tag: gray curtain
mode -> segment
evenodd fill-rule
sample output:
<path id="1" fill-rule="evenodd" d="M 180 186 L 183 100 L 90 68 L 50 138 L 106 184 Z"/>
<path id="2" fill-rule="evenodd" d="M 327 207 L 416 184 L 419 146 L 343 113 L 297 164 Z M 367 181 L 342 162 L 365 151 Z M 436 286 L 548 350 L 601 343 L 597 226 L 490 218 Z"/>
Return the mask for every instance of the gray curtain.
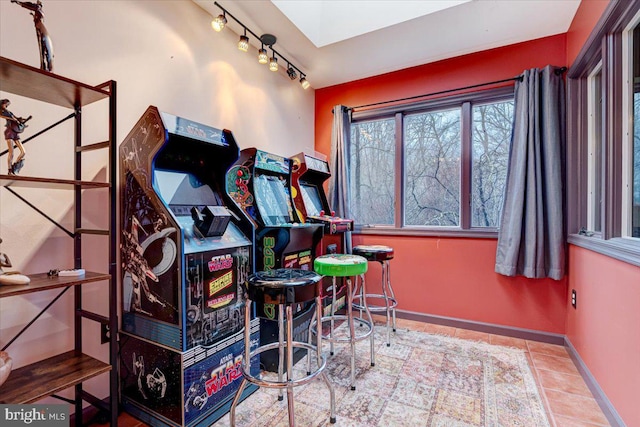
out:
<path id="1" fill-rule="evenodd" d="M 341 105 L 336 105 L 333 109 L 333 121 L 331 141 L 331 176 L 329 182 L 328 200 L 330 205 L 335 212 L 337 216 L 344 218 L 352 218 L 349 207 L 350 195 L 350 189 L 349 146 L 351 117 L 348 109 Z M 345 236 L 345 253 L 352 253 L 351 232 L 347 232 Z"/>
<path id="2" fill-rule="evenodd" d="M 522 275 L 531 278 L 549 277 L 559 281 L 565 274 L 564 198 L 563 172 L 566 122 L 564 84 L 561 74 L 556 72 L 556 67 L 547 66 L 542 71 L 536 68 L 525 71 L 521 82 L 517 82 L 515 88 L 515 109 L 504 202 L 497 249 L 495 271 L 506 276 Z"/>

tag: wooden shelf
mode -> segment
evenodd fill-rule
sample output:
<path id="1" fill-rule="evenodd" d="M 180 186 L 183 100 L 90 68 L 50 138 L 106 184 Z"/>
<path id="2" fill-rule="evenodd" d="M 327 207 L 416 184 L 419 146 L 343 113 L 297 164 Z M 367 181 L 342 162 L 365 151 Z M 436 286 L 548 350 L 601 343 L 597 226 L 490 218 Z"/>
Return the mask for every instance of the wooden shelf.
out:
<path id="1" fill-rule="evenodd" d="M 55 189 L 73 189 L 76 185 L 86 189 L 93 188 L 109 188 L 111 184 L 104 182 L 83 181 L 63 179 L 49 178 L 34 177 L 14 175 L 0 175 L 0 185 L 4 186 L 19 187 L 44 188 Z"/>
<path id="2" fill-rule="evenodd" d="M 100 361 L 84 354 L 78 354 L 74 350 L 13 370 L 4 384 L 0 386 L 0 404 L 29 404 L 73 386 L 100 374 L 111 371 L 111 365 Z"/>
<path id="3" fill-rule="evenodd" d="M 84 276 L 75 277 L 67 276 L 54 276 L 50 277 L 45 273 L 36 274 L 27 276 L 32 280 L 28 285 L 0 285 L 0 298 L 26 294 L 63 287 L 74 286 L 97 281 L 108 280 L 112 277 L 105 273 L 99 273 L 87 271 Z"/>
<path id="4" fill-rule="evenodd" d="M 0 57 L 0 90 L 68 108 L 81 107 L 109 97 L 109 91 L 94 87 L 33 67 L 2 57 Z"/>

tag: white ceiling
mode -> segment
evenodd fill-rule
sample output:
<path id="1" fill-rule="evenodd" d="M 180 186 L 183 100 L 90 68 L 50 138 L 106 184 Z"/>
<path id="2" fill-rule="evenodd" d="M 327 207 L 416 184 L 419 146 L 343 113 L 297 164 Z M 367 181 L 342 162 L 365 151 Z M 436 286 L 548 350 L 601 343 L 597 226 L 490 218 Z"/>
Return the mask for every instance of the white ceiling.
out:
<path id="1" fill-rule="evenodd" d="M 567 32 L 581 0 L 475 0 L 464 2 L 457 0 L 370 1 L 306 0 L 218 0 L 222 6 L 258 35 L 269 32 L 278 38 L 275 48 L 304 72 L 313 88 L 320 88 L 470 53 Z M 222 12 L 212 0 L 192 0 L 214 16 Z M 243 30 L 230 18 L 228 28 L 240 35 Z M 430 13 L 428 8 L 437 4 L 448 8 Z M 259 47 L 259 43 L 250 36 L 252 45 Z"/>

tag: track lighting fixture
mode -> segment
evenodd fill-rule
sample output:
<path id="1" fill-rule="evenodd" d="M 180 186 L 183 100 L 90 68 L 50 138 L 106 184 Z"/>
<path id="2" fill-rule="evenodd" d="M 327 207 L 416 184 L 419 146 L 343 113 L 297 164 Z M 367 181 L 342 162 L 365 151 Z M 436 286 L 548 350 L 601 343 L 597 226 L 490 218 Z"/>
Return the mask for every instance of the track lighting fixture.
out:
<path id="1" fill-rule="evenodd" d="M 218 32 L 222 31 L 227 23 L 226 14 L 224 11 L 223 14 L 221 14 L 214 18 L 214 19 L 211 24 L 213 29 L 217 32 Z"/>
<path id="2" fill-rule="evenodd" d="M 246 35 L 246 28 L 244 31 L 244 35 L 240 36 L 240 38 L 238 42 L 238 49 L 244 52 L 247 52 L 249 47 L 249 39 Z"/>
<path id="3" fill-rule="evenodd" d="M 289 64 L 287 64 L 287 74 L 291 80 L 296 80 L 297 78 L 297 74 L 294 68 Z"/>
<path id="4" fill-rule="evenodd" d="M 238 43 L 238 49 L 244 52 L 249 50 L 250 39 L 247 32 L 261 43 L 261 47 L 258 51 L 258 62 L 261 64 L 268 64 L 271 71 L 279 71 L 278 61 L 278 57 L 287 64 L 286 72 L 288 76 L 292 81 L 297 79 L 297 75 L 301 75 L 300 84 L 306 90 L 310 85 L 302 71 L 279 53 L 273 47 L 277 39 L 273 34 L 264 34 L 259 36 L 241 22 L 224 8 L 215 0 L 214 3 L 223 13 L 214 18 L 211 24 L 213 29 L 217 32 L 223 31 L 227 23 L 227 16 L 243 28 L 243 35 L 240 36 Z M 265 46 L 272 50 L 272 54 L 270 58 Z"/>
<path id="5" fill-rule="evenodd" d="M 274 53 L 274 56 L 270 58 L 269 63 L 269 70 L 272 71 L 278 71 L 278 66 L 277 59 Z"/>
<path id="6" fill-rule="evenodd" d="M 265 50 L 263 44 L 262 47 L 258 52 L 258 62 L 261 64 L 267 64 L 268 62 L 268 56 L 266 48 Z"/>

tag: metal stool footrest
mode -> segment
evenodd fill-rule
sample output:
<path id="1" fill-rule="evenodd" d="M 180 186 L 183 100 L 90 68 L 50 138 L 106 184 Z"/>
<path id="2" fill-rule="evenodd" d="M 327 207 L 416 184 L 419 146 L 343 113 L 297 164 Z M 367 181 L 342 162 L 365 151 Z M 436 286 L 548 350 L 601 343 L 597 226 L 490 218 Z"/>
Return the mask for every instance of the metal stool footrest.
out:
<path id="1" fill-rule="evenodd" d="M 391 302 L 387 305 L 369 305 L 367 301 L 367 304 L 368 307 L 371 312 L 384 312 L 397 306 L 397 302 L 395 298 L 387 296 L 380 294 L 366 294 L 365 297 L 367 300 L 372 299 L 380 299 Z M 358 304 L 354 302 L 352 306 L 355 309 L 360 310 L 364 310 L 364 305 Z M 352 300 L 361 300 L 361 295 L 354 295 Z"/>
<path id="2" fill-rule="evenodd" d="M 326 356 L 322 353 L 322 358 L 316 370 L 309 373 L 303 377 L 296 379 L 289 379 L 285 381 L 269 380 L 253 376 L 250 371 L 250 366 L 246 366 L 243 358 L 242 366 L 242 370 L 246 380 L 251 383 L 261 387 L 283 389 L 290 386 L 295 387 L 303 385 L 311 381 L 321 374 L 322 374 L 326 366 Z M 292 347 L 297 348 L 303 348 L 308 350 L 307 357 L 310 357 L 312 352 L 317 352 L 317 348 L 314 346 L 304 342 L 292 341 Z M 251 359 L 256 355 L 269 350 L 278 349 L 278 342 L 261 346 L 251 352 Z"/>
<path id="3" fill-rule="evenodd" d="M 373 331 L 373 326 L 370 321 L 359 317 L 353 317 L 354 323 L 359 322 L 361 326 L 365 326 L 367 329 L 363 334 L 355 334 L 354 341 L 359 341 L 369 337 Z M 351 337 L 347 336 L 331 336 L 331 333 L 327 334 L 323 333 L 322 340 L 332 343 L 351 343 Z M 332 316 L 328 316 L 322 317 L 322 323 L 341 320 L 348 321 L 348 315 L 334 315 Z M 311 327 L 310 333 L 315 335 L 316 333 L 315 329 Z M 345 332 L 349 332 L 348 324 Z M 335 333 L 335 328 L 333 332 Z"/>

